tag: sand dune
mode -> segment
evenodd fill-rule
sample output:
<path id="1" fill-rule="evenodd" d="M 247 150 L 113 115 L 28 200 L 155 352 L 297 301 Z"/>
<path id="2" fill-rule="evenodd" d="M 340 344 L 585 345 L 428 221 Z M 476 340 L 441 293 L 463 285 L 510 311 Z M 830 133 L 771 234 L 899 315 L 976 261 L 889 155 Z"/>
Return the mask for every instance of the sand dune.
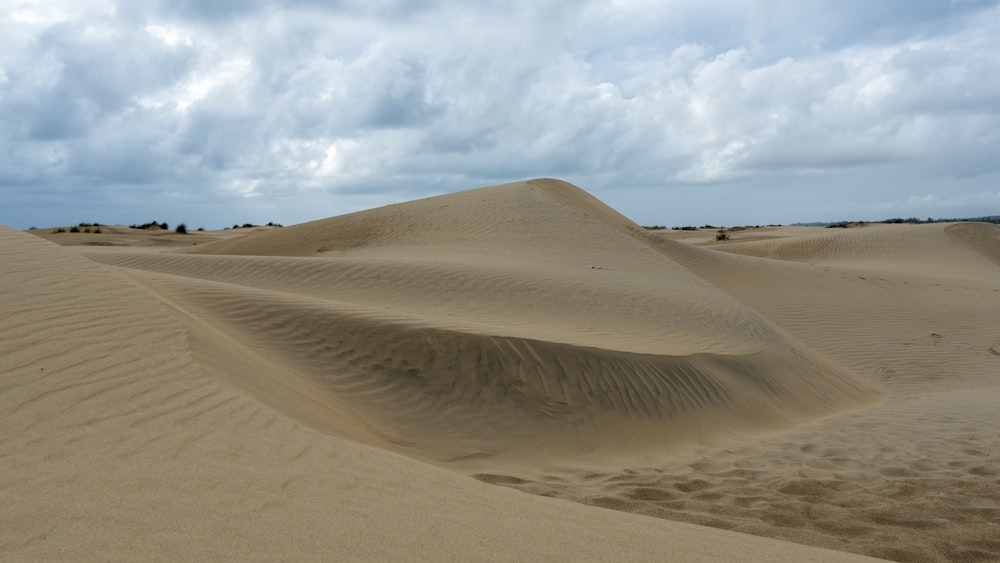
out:
<path id="1" fill-rule="evenodd" d="M 920 225 L 900 224 L 867 224 L 859 228 L 845 229 L 817 229 L 805 236 L 788 229 L 792 236 L 772 236 L 769 240 L 741 242 L 738 234 L 731 243 L 719 245 L 713 248 L 739 254 L 827 265 L 874 266 L 881 270 L 890 270 L 921 275 L 932 273 L 938 275 L 948 272 L 955 277 L 981 277 L 992 280 L 996 275 L 996 266 L 1000 264 L 1000 225 L 981 223 L 937 223 Z M 928 271 L 928 263 L 936 264 L 936 269 Z"/>
<path id="2" fill-rule="evenodd" d="M 570 468 L 548 474 L 482 475 L 485 480 L 500 482 L 533 493 L 566 498 L 618 509 L 874 555 L 898 561 L 988 561 L 1000 558 L 1000 545 L 995 539 L 1000 531 L 1000 458 L 1000 416 L 994 406 L 1000 401 L 1000 324 L 1000 273 L 981 237 L 974 253 L 951 240 L 956 230 L 947 225 L 897 226 L 906 228 L 904 246 L 892 248 L 881 242 L 882 261 L 859 259 L 846 264 L 823 265 L 825 246 L 816 256 L 800 255 L 796 261 L 779 261 L 717 252 L 723 245 L 700 248 L 653 233 L 649 238 L 663 253 L 723 289 L 808 346 L 881 387 L 890 398 L 873 409 L 831 416 L 763 439 L 725 448 L 705 448 L 667 463 L 611 473 Z M 945 258 L 944 268 L 929 267 L 923 249 L 954 245 L 959 249 Z M 965 224 L 953 226 L 994 237 L 997 230 L 991 225 Z M 854 236 L 849 230 L 826 234 L 809 228 L 803 238 Z M 862 245 L 859 257 L 871 252 Z"/>
<path id="3" fill-rule="evenodd" d="M 780 427 L 870 402 L 879 397 L 872 387 L 818 357 L 745 306 L 643 242 L 637 226 L 577 188 L 554 180 L 504 185 L 403 204 L 195 247 L 197 255 L 102 253 L 92 259 L 142 272 L 134 276 L 180 309 L 198 312 L 221 331 L 299 374 L 315 391 L 312 397 L 355 412 L 377 436 L 376 444 L 393 443 L 410 455 L 494 467 L 512 459 L 553 462 L 583 454 L 670 454 L 681 445 L 707 441 L 750 428 Z M 275 407 L 294 416 L 299 406 L 274 403 Z"/>
<path id="4" fill-rule="evenodd" d="M 3 302 L 0 482 L 3 498 L 0 559 L 369 559 L 838 560 L 865 554 L 902 561 L 987 560 L 999 557 L 1000 395 L 1000 238 L 994 225 L 883 225 L 843 230 L 781 228 L 719 244 L 641 228 L 575 186 L 553 180 L 535 180 L 452 194 L 279 229 L 185 235 L 114 230 L 84 239 L 40 231 L 50 241 L 0 228 Z"/>
<path id="5" fill-rule="evenodd" d="M 187 319 L 180 319 L 155 294 L 108 269 L 34 237 L 1 228 L 0 251 L 7 267 L 0 279 L 0 300 L 4 313 L 0 404 L 5 422 L 0 431 L 0 488 L 3 498 L 0 555 L 4 560 L 185 560 L 472 559 L 661 560 L 682 554 L 686 560 L 714 561 L 746 554 L 761 559 L 848 560 L 844 554 L 688 525 L 599 510 L 484 485 L 458 474 L 307 429 L 228 385 L 243 375 L 231 372 L 220 379 L 218 369 L 249 368 L 271 370 L 217 333 L 208 338 Z"/>

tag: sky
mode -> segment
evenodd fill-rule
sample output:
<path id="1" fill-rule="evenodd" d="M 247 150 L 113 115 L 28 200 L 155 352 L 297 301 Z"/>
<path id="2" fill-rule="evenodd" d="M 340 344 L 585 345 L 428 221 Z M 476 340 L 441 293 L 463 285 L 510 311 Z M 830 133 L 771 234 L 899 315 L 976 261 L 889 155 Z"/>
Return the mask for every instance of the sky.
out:
<path id="1" fill-rule="evenodd" d="M 673 226 L 703 224 L 732 225 L 919 217 L 962 217 L 1000 214 L 1000 0 L 525 0 L 465 2 L 422 0 L 122 0 L 0 0 L 0 224 L 21 228 L 93 223 L 128 224 L 155 220 L 213 229 L 245 222 L 295 224 L 377 206 L 517 180 L 551 176 L 573 182 L 640 224 Z"/>

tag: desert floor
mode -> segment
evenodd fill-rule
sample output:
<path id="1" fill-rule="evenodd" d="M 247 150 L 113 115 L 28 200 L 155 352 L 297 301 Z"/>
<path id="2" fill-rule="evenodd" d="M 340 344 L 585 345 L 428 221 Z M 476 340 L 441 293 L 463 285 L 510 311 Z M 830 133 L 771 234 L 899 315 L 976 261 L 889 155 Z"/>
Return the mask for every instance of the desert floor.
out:
<path id="1" fill-rule="evenodd" d="M 645 230 L 578 188 L 556 180 L 534 180 L 446 195 L 283 228 L 266 227 L 182 234 L 103 226 L 101 234 L 0 229 L 0 312 L 0 560 L 443 560 L 516 560 L 841 561 L 873 557 L 901 561 L 1000 561 L 1000 226 L 979 223 L 746 228 L 719 243 L 713 230 Z"/>

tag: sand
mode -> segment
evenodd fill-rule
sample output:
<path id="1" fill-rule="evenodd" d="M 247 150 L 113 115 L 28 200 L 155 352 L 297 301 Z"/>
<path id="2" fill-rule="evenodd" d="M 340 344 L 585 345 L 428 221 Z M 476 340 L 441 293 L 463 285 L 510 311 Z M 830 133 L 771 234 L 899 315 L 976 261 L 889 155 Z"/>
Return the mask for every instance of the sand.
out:
<path id="1" fill-rule="evenodd" d="M 575 186 L 554 180 L 535 180 L 451 194 L 293 226 L 177 234 L 108 227 L 100 234 L 0 231 L 2 331 L 0 342 L 0 492 L 0 560 L 152 559 L 463 559 L 840 561 L 872 556 L 902 561 L 1000 560 L 1000 313 L 1000 227 L 983 224 L 881 225 L 848 229 L 770 228 L 734 232 L 731 241 L 715 242 L 714 231 L 646 231 Z"/>

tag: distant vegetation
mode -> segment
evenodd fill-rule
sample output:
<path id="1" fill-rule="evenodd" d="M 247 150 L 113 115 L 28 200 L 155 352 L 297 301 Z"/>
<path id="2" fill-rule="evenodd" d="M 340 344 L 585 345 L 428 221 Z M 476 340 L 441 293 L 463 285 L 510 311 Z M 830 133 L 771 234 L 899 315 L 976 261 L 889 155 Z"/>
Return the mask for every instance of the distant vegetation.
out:
<path id="1" fill-rule="evenodd" d="M 145 223 L 140 225 L 134 224 L 129 225 L 129 228 L 136 229 L 144 230 L 154 228 L 165 230 L 169 230 L 169 226 L 167 222 L 159 223 L 155 220 L 151 222 Z"/>
<path id="2" fill-rule="evenodd" d="M 82 222 L 68 229 L 61 227 L 56 228 L 51 231 L 52 234 L 64 233 L 68 232 L 73 233 L 102 233 L 101 227 L 106 227 L 107 225 L 95 222 L 90 223 Z M 169 230 L 169 224 L 165 222 L 159 222 L 155 220 L 146 223 L 129 225 L 129 228 L 139 230 Z M 185 223 L 179 223 L 174 231 L 179 234 L 188 234 L 189 230 Z M 241 225 L 235 223 L 231 228 L 233 229 L 260 227 L 263 225 L 258 225 L 250 223 L 245 223 Z M 263 226 L 280 228 L 284 225 L 272 221 Z M 206 228 L 198 227 L 197 232 L 204 232 Z M 37 230 L 37 226 L 32 226 L 28 230 Z M 231 227 L 225 227 L 226 231 Z"/>
<path id="3" fill-rule="evenodd" d="M 235 224 L 230 228 L 232 229 L 260 227 L 262 225 L 258 225 L 250 223 L 244 223 L 243 225 Z M 274 227 L 283 227 L 282 224 L 272 222 L 268 222 L 265 226 Z M 226 230 L 231 229 L 228 227 L 227 227 Z"/>
<path id="4" fill-rule="evenodd" d="M 104 225 L 97 223 L 86 223 L 82 222 L 75 226 L 71 227 L 69 230 L 70 233 L 101 233 L 102 231 L 100 227 Z M 60 227 L 53 230 L 51 234 L 64 233 L 68 231 L 61 227 Z M 28 230 L 34 230 L 38 228 L 33 226 Z"/>
<path id="5" fill-rule="evenodd" d="M 915 217 L 905 218 L 891 218 L 878 221 L 843 221 L 821 222 L 804 222 L 792 223 L 793 226 L 808 226 L 834 228 L 846 228 L 852 225 L 862 225 L 870 223 L 889 224 L 920 224 L 950 222 L 983 222 L 1000 224 L 1000 215 L 961 218 L 932 218 L 920 219 Z M 700 227 L 691 225 L 670 227 L 671 230 L 680 231 L 717 230 L 722 228 L 707 224 Z M 755 228 L 762 228 L 762 225 L 730 226 L 728 231 L 737 231 Z M 663 230 L 668 227 L 660 225 L 645 226 L 641 227 L 647 230 Z M 783 224 L 769 224 L 765 227 L 781 227 Z"/>
<path id="6" fill-rule="evenodd" d="M 680 231 L 696 231 L 702 229 L 718 230 L 725 227 L 719 227 L 707 224 L 700 227 L 694 226 L 678 226 L 670 227 L 671 230 Z M 757 228 L 763 228 L 763 225 L 748 225 L 744 226 L 734 226 L 727 229 L 731 231 L 736 231 Z M 668 227 L 657 225 L 655 226 L 643 226 L 644 229 L 649 230 L 664 230 Z M 781 224 L 768 224 L 767 227 L 781 227 Z"/>
<path id="7" fill-rule="evenodd" d="M 987 216 L 967 218 L 934 218 L 920 219 L 915 217 L 905 218 L 892 218 L 874 222 L 858 221 L 813 222 L 805 223 L 794 223 L 795 226 L 818 226 L 830 228 L 845 228 L 850 225 L 860 225 L 868 223 L 893 224 L 922 224 L 948 222 L 985 222 L 989 223 L 1000 224 L 1000 215 Z"/>

